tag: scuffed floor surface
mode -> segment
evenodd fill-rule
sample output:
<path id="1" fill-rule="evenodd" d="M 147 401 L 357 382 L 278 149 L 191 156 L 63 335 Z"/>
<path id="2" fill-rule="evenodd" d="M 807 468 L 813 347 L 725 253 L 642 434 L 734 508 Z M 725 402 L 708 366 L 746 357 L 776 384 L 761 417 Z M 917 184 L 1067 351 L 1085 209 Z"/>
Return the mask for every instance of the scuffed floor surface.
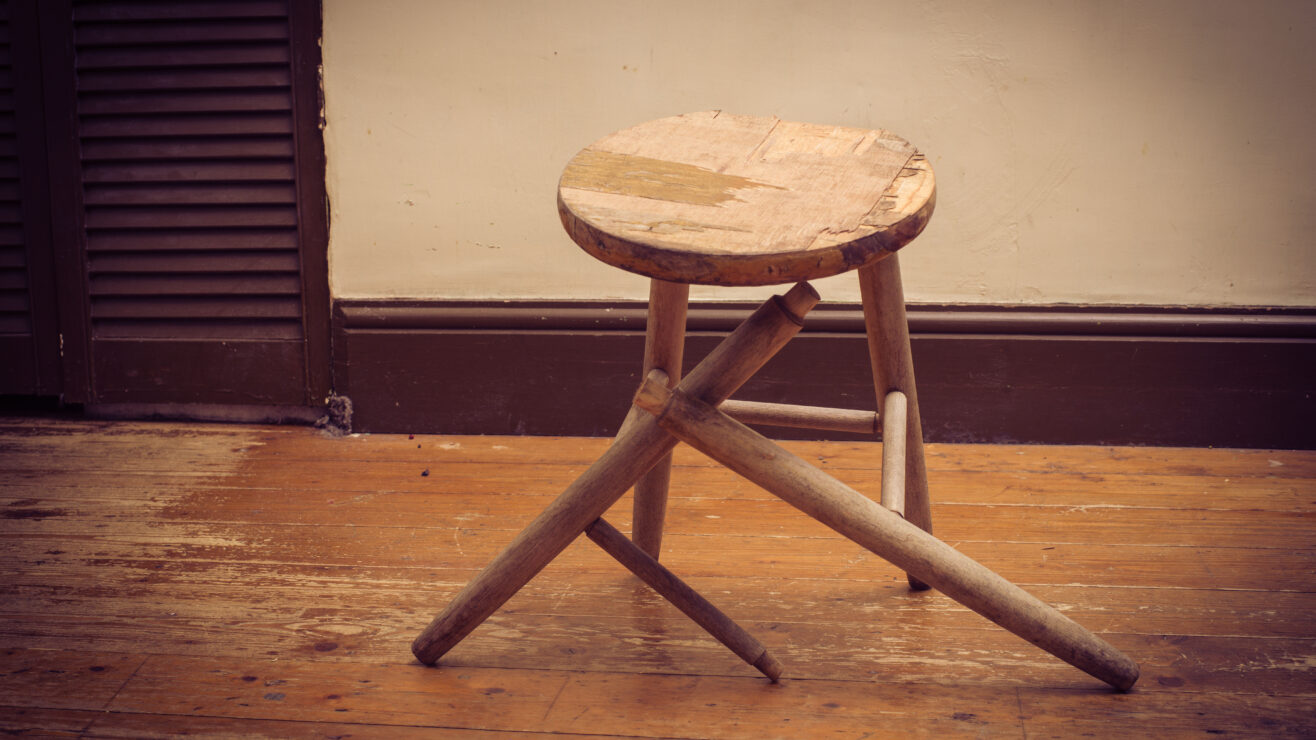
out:
<path id="1" fill-rule="evenodd" d="M 910 593 L 899 571 L 686 448 L 678 448 L 663 561 L 764 642 L 785 665 L 784 681 L 771 685 L 584 539 L 575 544 L 433 669 L 414 662 L 408 644 L 439 609 L 609 443 L 602 439 L 380 435 L 329 439 L 306 428 L 5 419 L 0 428 L 0 732 L 80 737 L 587 737 L 771 738 L 1316 736 L 1316 452 L 933 445 L 928 456 L 937 535 L 1095 631 L 1142 663 L 1142 679 L 1133 692 L 1120 695 L 936 593 Z M 861 491 L 877 495 L 880 444 L 788 443 L 795 450 Z M 625 532 L 630 526 L 629 494 L 607 516 Z"/>

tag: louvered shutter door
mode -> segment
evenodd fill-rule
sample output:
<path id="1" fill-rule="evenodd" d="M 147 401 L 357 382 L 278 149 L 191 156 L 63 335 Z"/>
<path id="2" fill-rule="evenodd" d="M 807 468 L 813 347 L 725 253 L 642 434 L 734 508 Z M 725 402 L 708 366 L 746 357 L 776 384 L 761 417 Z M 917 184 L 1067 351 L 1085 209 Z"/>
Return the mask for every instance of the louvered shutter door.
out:
<path id="1" fill-rule="evenodd" d="M 93 402 L 307 404 L 308 400 L 297 194 L 297 168 L 288 2 L 259 1 L 197 2 L 123 0 L 73 4 L 76 103 L 91 341 Z"/>
<path id="2" fill-rule="evenodd" d="M 28 290 L 27 261 L 23 235 L 17 136 L 8 2 L 0 5 L 0 356 L 0 392 L 28 393 L 35 384 L 32 343 L 32 327 Z"/>
<path id="3" fill-rule="evenodd" d="M 0 394 L 53 395 L 60 391 L 60 378 L 53 270 L 49 228 L 49 198 L 40 73 L 40 50 L 37 40 L 34 6 L 28 2 L 0 1 Z"/>

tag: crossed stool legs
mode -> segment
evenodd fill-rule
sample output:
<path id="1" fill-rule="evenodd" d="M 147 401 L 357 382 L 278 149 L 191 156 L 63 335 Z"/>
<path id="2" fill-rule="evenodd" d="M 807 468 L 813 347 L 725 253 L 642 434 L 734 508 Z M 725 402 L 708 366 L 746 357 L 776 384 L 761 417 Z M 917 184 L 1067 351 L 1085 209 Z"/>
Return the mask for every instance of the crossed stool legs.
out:
<path id="1" fill-rule="evenodd" d="M 1136 682 L 1139 668 L 1132 660 L 1084 628 L 924 530 L 930 523 L 917 404 L 909 365 L 907 389 L 882 394 L 883 420 L 893 434 L 884 439 L 883 498 L 896 512 L 856 492 L 733 419 L 717 408 L 800 330 L 802 318 L 820 299 L 811 286 L 804 282 L 764 303 L 673 389 L 670 375 L 654 361 L 636 398 L 635 406 L 610 448 L 517 536 L 501 554 L 468 584 L 413 642 L 412 651 L 422 663 L 433 664 L 494 612 L 582 533 L 587 535 L 740 656 L 774 681 L 781 667 L 756 640 L 664 568 L 647 548 L 632 543 L 601 519 L 606 510 L 660 462 L 665 461 L 678 440 L 686 442 L 907 572 L 912 585 L 933 587 L 1030 642 L 1122 691 Z M 863 270 L 866 315 L 883 307 L 868 299 L 899 300 L 899 324 L 905 324 L 896 264 L 895 299 L 878 297 L 884 276 L 873 269 L 893 256 Z M 899 383 L 900 368 L 882 368 L 873 363 L 878 389 Z M 904 465 L 886 455 L 891 438 L 904 438 Z M 895 324 L 893 315 L 870 323 L 870 348 L 876 357 L 883 339 L 873 337 L 875 323 Z M 903 409 L 906 433 L 895 428 Z"/>
<path id="2" fill-rule="evenodd" d="M 894 254 L 858 270 L 872 373 L 883 433 L 883 505 L 896 510 L 926 531 L 931 531 L 931 516 L 921 426 L 898 255 Z M 653 280 L 651 284 L 643 373 L 656 369 L 666 372 L 672 385 L 680 380 L 689 285 Z M 873 434 L 878 431 L 879 415 L 871 412 L 817 408 L 728 400 L 719 408 L 742 422 Z M 632 540 L 654 559 L 659 558 L 670 474 L 670 454 L 643 475 L 635 485 Z M 913 590 L 925 590 L 927 586 L 911 575 L 908 580 Z"/>

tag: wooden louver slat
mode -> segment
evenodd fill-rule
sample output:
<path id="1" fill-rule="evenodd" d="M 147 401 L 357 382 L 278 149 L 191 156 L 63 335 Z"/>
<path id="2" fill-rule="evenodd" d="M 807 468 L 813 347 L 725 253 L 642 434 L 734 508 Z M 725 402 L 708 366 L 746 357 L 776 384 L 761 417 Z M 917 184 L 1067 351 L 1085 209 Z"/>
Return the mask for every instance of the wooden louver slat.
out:
<path id="1" fill-rule="evenodd" d="M 88 92 L 127 91 L 192 90 L 247 88 L 287 88 L 291 83 L 291 75 L 286 65 L 252 67 L 230 67 L 219 69 L 202 68 L 154 72 L 135 70 L 84 70 L 79 75 L 79 88 Z"/>
<path id="2" fill-rule="evenodd" d="M 173 0 L 114 0 L 74 5 L 74 20 L 85 227 L 93 338 L 205 339 L 209 338 L 295 340 L 302 336 L 300 293 L 288 10 L 286 2 L 259 1 L 180 3 Z"/>
<path id="3" fill-rule="evenodd" d="M 225 160 L 184 160 L 180 159 L 149 161 L 132 160 L 128 161 L 84 162 L 83 181 L 89 183 L 211 183 L 220 184 L 258 181 L 293 182 L 295 170 L 291 159 L 232 159 Z"/>
<path id="4" fill-rule="evenodd" d="M 187 206 L 163 207 L 147 207 L 143 206 L 129 207 L 88 208 L 85 217 L 87 229 L 137 229 L 148 230 L 165 229 L 276 227 L 296 227 L 296 214 L 294 209 L 288 206 L 258 206 L 206 207 Z M 94 237 L 89 234 L 89 241 Z"/>
<path id="5" fill-rule="evenodd" d="M 296 273 L 289 274 L 254 272 L 250 273 L 222 273 L 176 274 L 153 273 L 125 275 L 112 273 L 94 276 L 90 284 L 92 298 L 100 296 L 191 296 L 207 294 L 229 296 L 254 295 L 273 295 L 296 296 L 301 291 Z"/>
<path id="6" fill-rule="evenodd" d="M 0 223 L 0 247 L 11 247 L 20 248 L 14 253 L 18 255 L 18 259 L 23 259 L 23 252 L 21 248 L 24 244 L 24 240 L 21 226 L 17 224 L 6 224 Z"/>
<path id="7" fill-rule="evenodd" d="M 195 2 L 181 3 L 170 0 L 139 0 L 134 2 L 92 3 L 79 3 L 75 8 L 74 18 L 79 21 L 136 21 L 207 18 L 251 18 L 268 17 L 283 18 L 287 12 L 286 4 L 278 0 L 224 0 L 217 2 Z"/>
<path id="8" fill-rule="evenodd" d="M 282 203 L 295 204 L 295 192 L 291 183 L 258 183 L 239 188 L 227 187 L 222 184 L 201 183 L 188 185 L 128 186 L 121 185 L 105 186 L 88 186 L 83 201 L 89 206 L 112 205 L 173 205 L 230 203 L 241 204 Z"/>
<path id="9" fill-rule="evenodd" d="M 292 136 L 292 121 L 283 111 L 255 113 L 240 111 L 221 114 L 212 112 L 199 114 L 90 116 L 84 113 L 79 122 L 79 134 L 82 139 L 111 138 L 194 136 L 209 136 L 222 137 L 272 134 Z"/>
<path id="10" fill-rule="evenodd" d="M 285 18 L 236 19 L 232 20 L 198 19 L 178 17 L 162 21 L 136 21 L 80 22 L 75 11 L 75 40 L 80 47 L 167 44 L 198 42 L 242 42 L 272 40 L 287 40 L 288 26 Z"/>
<path id="11" fill-rule="evenodd" d="M 160 93 L 118 92 L 110 93 L 99 92 L 79 94 L 79 111 L 85 115 L 106 115 L 168 113 L 195 113 L 265 111 L 286 111 L 291 109 L 291 93 L 285 90 L 248 89 L 233 91 L 168 91 Z"/>
<path id="12" fill-rule="evenodd" d="M 94 306 L 94 316 L 99 319 L 147 320 L 170 319 L 181 317 L 200 320 L 215 319 L 294 319 L 300 315 L 300 304 L 298 300 L 286 297 L 275 296 L 237 300 L 227 297 L 210 297 L 195 299 L 175 297 L 161 297 L 150 301 L 123 299 L 111 297 L 100 301 Z"/>
<path id="13" fill-rule="evenodd" d="M 287 45 L 266 43 L 237 45 L 210 43 L 183 46 L 131 47 L 100 47 L 81 50 L 77 61 L 79 72 L 98 69 L 149 68 L 170 68 L 179 69 L 194 66 L 206 66 L 272 64 L 287 64 L 291 61 Z"/>
<path id="14" fill-rule="evenodd" d="M 246 136 L 237 137 L 195 137 L 146 138 L 140 139 L 121 137 L 109 139 L 84 139 L 82 146 L 82 158 L 83 162 L 108 161 L 129 161 L 220 160 L 235 158 L 266 158 L 291 160 L 294 154 L 291 141 L 285 136 Z"/>
<path id="15" fill-rule="evenodd" d="M 145 255 L 138 253 L 94 253 L 89 256 L 93 271 L 100 275 L 133 273 L 142 274 L 157 272 L 162 273 L 237 273 L 244 272 L 297 274 L 299 267 L 298 255 L 294 250 L 260 252 L 224 251 L 195 251 L 154 253 Z"/>
<path id="16" fill-rule="evenodd" d="M 290 228 L 277 228 L 211 229 L 199 228 L 164 230 L 149 232 L 133 231 L 121 232 L 103 231 L 88 235 L 87 249 L 90 254 L 105 253 L 130 253 L 183 250 L 202 253 L 214 250 L 248 250 L 253 251 L 276 250 L 297 250 L 297 232 Z M 4 232 L 0 229 L 0 240 Z"/>

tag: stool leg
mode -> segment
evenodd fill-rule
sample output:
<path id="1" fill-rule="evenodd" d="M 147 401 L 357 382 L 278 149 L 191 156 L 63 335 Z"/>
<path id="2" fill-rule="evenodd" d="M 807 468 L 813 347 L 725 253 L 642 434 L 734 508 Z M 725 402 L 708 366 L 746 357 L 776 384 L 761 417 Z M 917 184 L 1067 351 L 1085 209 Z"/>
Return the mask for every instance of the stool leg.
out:
<path id="1" fill-rule="evenodd" d="M 920 409 L 916 392 L 914 371 L 898 256 L 893 254 L 858 270 L 870 357 L 877 401 L 880 406 L 891 391 L 901 391 L 907 399 L 907 415 L 905 447 L 905 518 L 927 532 L 932 532 L 930 501 L 925 463 Z M 927 585 L 910 575 L 909 582 L 914 591 L 928 589 Z"/>
<path id="2" fill-rule="evenodd" d="M 689 289 L 688 285 L 653 279 L 651 283 L 642 378 L 654 369 L 664 370 L 673 386 L 680 381 Z M 644 475 L 634 486 L 633 521 L 632 541 L 656 561 L 660 553 L 672 460 L 670 452 Z"/>
<path id="3" fill-rule="evenodd" d="M 746 662 L 776 683 L 782 671 L 782 666 L 761 643 L 673 573 L 638 547 L 600 517 L 586 529 L 585 534 L 600 547 Z"/>
<path id="4" fill-rule="evenodd" d="M 676 441 L 648 414 L 637 414 L 600 458 L 532 521 L 523 531 L 440 612 L 412 643 L 413 654 L 423 663 L 432 665 L 515 594 L 609 508 L 649 469 L 675 446 Z M 799 283 L 783 296 L 771 298 L 722 341 L 682 382 L 687 392 L 712 403 L 721 403 L 741 386 L 801 329 L 804 316 L 820 299 L 808 283 Z"/>
<path id="5" fill-rule="evenodd" d="M 881 505 L 903 517 L 905 510 L 905 461 L 906 457 L 907 399 L 901 391 L 892 391 L 886 395 L 882 410 L 883 436 L 883 456 L 881 482 Z"/>
<path id="6" fill-rule="evenodd" d="M 950 597 L 1042 649 L 1121 690 L 1127 690 L 1138 680 L 1139 666 L 1122 652 L 1009 581 L 774 443 L 728 417 L 710 405 L 657 382 L 646 382 L 636 395 L 635 404 L 651 412 L 670 433 L 860 545 L 931 584 Z"/>

